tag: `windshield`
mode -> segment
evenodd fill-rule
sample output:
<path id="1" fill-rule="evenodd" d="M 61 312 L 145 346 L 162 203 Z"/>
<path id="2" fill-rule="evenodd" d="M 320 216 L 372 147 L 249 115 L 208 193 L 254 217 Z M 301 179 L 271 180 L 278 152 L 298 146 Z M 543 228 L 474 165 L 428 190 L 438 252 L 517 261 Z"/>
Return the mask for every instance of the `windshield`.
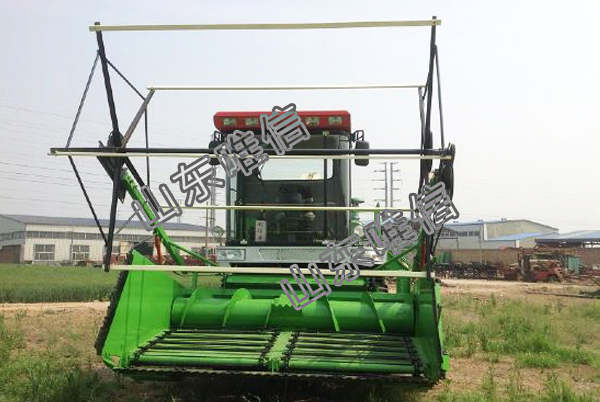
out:
<path id="1" fill-rule="evenodd" d="M 266 181 L 271 180 L 323 180 L 324 176 L 325 165 L 322 159 L 308 159 L 304 158 L 294 159 L 290 158 L 278 159 L 273 158 L 263 165 L 261 172 L 261 178 Z M 338 149 L 339 138 L 336 136 L 326 137 L 318 136 L 313 136 L 309 139 L 301 142 L 294 146 L 294 150 L 305 149 Z M 327 180 L 333 176 L 332 160 L 326 159 Z M 272 148 L 267 144 L 261 144 L 265 150 Z"/>
<path id="2" fill-rule="evenodd" d="M 276 210 L 230 211 L 228 215 L 228 231 L 227 242 L 232 245 L 241 242 L 245 244 L 280 245 L 321 244 L 324 239 L 344 239 L 348 233 L 348 211 L 325 211 L 318 209 L 312 209 L 311 206 L 349 206 L 349 161 L 325 159 L 318 155 L 315 159 L 309 159 L 299 156 L 295 158 L 271 158 L 261 167 L 260 172 L 247 176 L 239 175 L 229 181 L 229 202 L 238 205 L 260 205 L 305 207 L 305 210 Z M 349 149 L 348 135 L 328 133 L 324 135 L 313 134 L 311 138 L 294 145 L 293 150 L 312 149 Z M 270 144 L 261 144 L 265 150 L 271 149 Z"/>

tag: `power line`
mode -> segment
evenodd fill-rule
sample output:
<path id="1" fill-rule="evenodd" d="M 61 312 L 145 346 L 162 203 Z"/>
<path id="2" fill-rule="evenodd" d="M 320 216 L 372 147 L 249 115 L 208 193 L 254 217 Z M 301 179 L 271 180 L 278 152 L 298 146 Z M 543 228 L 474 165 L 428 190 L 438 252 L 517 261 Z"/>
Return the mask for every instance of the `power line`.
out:
<path id="1" fill-rule="evenodd" d="M 48 184 L 49 184 L 65 186 L 69 186 L 69 184 L 65 182 L 46 181 L 32 180 L 27 180 L 24 182 L 29 183 Z M 111 190 L 111 188 L 110 187 L 106 187 L 90 186 L 86 185 L 87 188 L 99 189 L 104 190 Z M 21 183 L 25 181 L 24 180 L 16 178 L 5 177 L 3 180 L 16 181 Z"/>
<path id="2" fill-rule="evenodd" d="M 15 106 L 11 106 L 0 104 L 0 108 L 4 108 L 14 110 L 22 111 L 30 113 L 46 115 L 70 120 L 74 120 L 74 116 L 69 116 L 61 114 L 47 112 L 21 107 Z M 189 138 L 186 138 L 180 135 L 160 130 L 153 129 L 152 131 L 159 134 L 164 134 L 170 137 L 177 137 L 188 140 Z M 87 118 L 81 118 L 80 120 L 109 127 L 111 125 L 104 121 L 100 121 Z M 192 134 L 190 134 L 190 138 L 191 137 L 195 136 Z"/>
<path id="3" fill-rule="evenodd" d="M 15 166 L 36 169 L 52 171 L 57 171 L 62 172 L 73 173 L 73 170 L 63 169 L 51 168 L 43 166 L 38 166 L 25 164 L 8 162 L 4 162 L 0 161 L 0 164 L 5 165 Z M 96 172 L 90 172 L 79 170 L 80 172 L 92 175 L 102 176 L 106 176 L 104 174 Z"/>
<path id="4" fill-rule="evenodd" d="M 22 176 L 33 177 L 50 179 L 57 180 L 64 180 L 72 182 L 74 182 L 74 178 L 61 177 L 55 176 L 40 175 L 27 173 L 17 172 L 9 172 L 0 170 L 1 175 L 2 174 L 12 174 Z M 103 182 L 88 180 L 87 183 L 100 184 L 108 184 L 107 182 Z"/>

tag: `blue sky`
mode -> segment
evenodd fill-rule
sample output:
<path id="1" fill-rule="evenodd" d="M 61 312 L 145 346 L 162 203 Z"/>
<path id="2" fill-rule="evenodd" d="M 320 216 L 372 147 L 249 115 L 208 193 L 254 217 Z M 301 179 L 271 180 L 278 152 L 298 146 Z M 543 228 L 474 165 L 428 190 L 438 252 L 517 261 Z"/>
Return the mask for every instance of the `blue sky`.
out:
<path id="1" fill-rule="evenodd" d="M 525 2 L 435 1 L 411 2 L 306 1 L 301 3 L 225 1 L 156 1 L 48 2 L 0 0 L 0 139 L 4 145 L 0 165 L 0 213 L 44 214 L 62 216 L 90 216 L 65 159 L 45 156 L 51 146 L 63 146 L 96 50 L 95 36 L 86 28 L 96 20 L 105 24 L 310 22 L 426 19 L 436 14 L 443 22 L 438 31 L 446 139 L 457 145 L 455 202 L 463 219 L 527 218 L 568 231 L 600 228 L 599 109 L 600 64 L 599 29 L 600 3 L 592 1 L 529 1 Z M 149 85 L 187 84 L 206 85 L 424 83 L 427 70 L 428 28 L 370 29 L 301 31 L 105 33 L 108 57 L 141 89 Z M 293 102 L 301 109 L 347 109 L 352 115 L 353 129 L 364 129 L 372 148 L 413 148 L 419 145 L 418 103 L 415 90 L 375 90 L 367 91 L 176 93 L 158 93 L 149 110 L 152 146 L 205 147 L 213 130 L 212 114 L 225 110 L 266 110 Z M 93 84 L 74 145 L 95 146 L 97 139 L 105 139 L 111 127 L 99 74 Z M 79 163 L 103 217 L 108 216 L 109 182 L 95 160 L 80 158 Z M 122 127 L 127 127 L 140 101 L 115 77 L 116 102 Z M 382 195 L 373 191 L 373 169 L 382 168 L 374 163 L 367 169 L 354 168 L 355 195 L 365 198 L 367 206 Z M 415 191 L 418 165 L 414 160 L 400 162 L 402 183 L 399 203 L 406 206 L 408 193 Z M 153 185 L 167 181 L 177 160 L 154 162 Z M 201 224 L 201 213 L 185 211 L 182 221 Z M 119 218 L 126 219 L 132 212 L 127 203 L 120 207 Z M 139 132 L 131 145 L 142 145 Z"/>

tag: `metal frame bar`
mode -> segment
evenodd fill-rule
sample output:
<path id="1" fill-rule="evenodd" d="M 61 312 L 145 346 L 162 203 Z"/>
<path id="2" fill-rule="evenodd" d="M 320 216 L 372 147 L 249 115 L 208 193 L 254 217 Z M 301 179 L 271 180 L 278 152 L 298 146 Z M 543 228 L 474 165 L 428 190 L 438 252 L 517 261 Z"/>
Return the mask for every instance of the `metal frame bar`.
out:
<path id="1" fill-rule="evenodd" d="M 123 152 L 113 152 L 75 151 L 65 150 L 50 152 L 47 156 L 76 156 L 120 158 L 129 157 L 169 157 L 192 158 L 198 158 L 208 154 L 212 158 L 216 158 L 215 154 L 207 153 L 173 153 L 167 152 L 163 153 L 137 152 L 130 152 L 125 148 Z M 450 160 L 453 158 L 449 155 L 417 155 L 395 154 L 371 155 L 290 155 L 272 155 L 269 159 L 322 159 L 343 160 L 347 159 L 351 160 L 358 159 L 380 159 L 384 160 L 388 159 L 425 160 Z"/>
<path id="2" fill-rule="evenodd" d="M 431 149 L 427 150 L 415 149 L 301 149 L 293 150 L 293 149 L 285 153 L 285 157 L 306 156 L 320 156 L 325 157 L 333 155 L 346 155 L 350 154 L 361 155 L 425 155 L 451 156 L 450 150 L 440 149 Z M 213 150 L 206 148 L 141 148 L 133 147 L 129 148 L 107 147 L 71 147 L 69 148 L 51 148 L 49 153 L 54 154 L 70 151 L 85 153 L 100 153 L 100 156 L 115 153 L 122 155 L 124 153 L 145 155 L 146 154 L 188 154 L 192 153 L 197 154 L 214 154 Z M 273 156 L 277 156 L 273 150 L 265 150 L 266 153 Z"/>
<path id="3" fill-rule="evenodd" d="M 121 134 L 119 130 L 118 118 L 116 112 L 110 77 L 103 39 L 102 32 L 98 31 L 96 36 L 98 47 L 98 54 L 100 59 L 111 120 L 112 126 L 111 138 L 115 146 L 121 146 Z M 119 158 L 112 178 L 113 182 L 109 227 L 105 247 L 106 252 L 105 259 L 105 265 L 104 270 L 108 272 L 110 268 L 112 253 L 115 226 L 116 222 L 117 204 L 119 194 L 120 182 L 123 160 Z M 99 25 L 99 21 L 95 24 Z"/>
<path id="4" fill-rule="evenodd" d="M 252 24 L 167 24 L 145 25 L 101 25 L 98 23 L 88 27 L 91 32 L 109 31 L 166 31 L 189 30 L 283 30 L 306 29 L 329 29 L 352 28 L 368 28 L 401 27 L 430 26 L 441 25 L 441 20 L 434 19 L 430 20 L 385 21 L 330 22 L 308 23 L 274 23 Z"/>
<path id="5" fill-rule="evenodd" d="M 66 145 L 68 149 L 71 143 L 82 111 L 90 86 L 100 56 L 97 52 L 96 55 L 83 93 L 72 125 Z"/>
<path id="6" fill-rule="evenodd" d="M 127 130 L 122 140 L 122 146 L 125 147 L 129 141 L 139 122 L 144 115 L 147 109 L 148 105 L 152 98 L 155 92 L 154 90 L 149 90 L 149 91 L 145 98 L 143 102 Z"/>
<path id="7" fill-rule="evenodd" d="M 120 271 L 145 271 L 168 272 L 188 272 L 218 274 L 234 273 L 251 274 L 286 275 L 290 274 L 286 268 L 268 267 L 236 267 L 210 266 L 191 266 L 169 265 L 113 265 L 112 269 Z M 383 270 L 361 270 L 360 275 L 364 277 L 397 277 L 420 278 L 426 278 L 428 274 L 424 271 Z M 320 271 L 325 275 L 334 275 L 336 274 L 328 269 L 324 269 Z M 301 271 L 305 274 L 310 274 L 310 270 L 302 268 Z"/>
<path id="8" fill-rule="evenodd" d="M 350 211 L 373 212 L 378 212 L 387 208 L 381 207 L 347 207 L 331 206 L 315 205 L 295 206 L 273 205 L 205 205 L 201 206 L 193 206 L 189 207 L 185 206 L 180 206 L 181 209 L 188 209 L 192 210 L 196 209 L 207 210 L 239 210 L 262 211 Z M 394 208 L 394 210 L 410 211 L 410 208 Z M 164 208 L 169 206 L 161 206 Z"/>
<path id="9" fill-rule="evenodd" d="M 214 158 L 212 151 L 201 149 L 149 149 L 147 145 L 145 149 L 127 149 L 126 145 L 142 117 L 144 117 L 147 132 L 147 107 L 155 91 L 180 91 L 184 90 L 209 91 L 224 91 L 317 90 L 388 89 L 417 88 L 419 91 L 422 125 L 427 133 L 430 129 L 434 71 L 437 67 L 436 26 L 442 23 L 434 16 L 431 20 L 411 21 L 381 21 L 273 24 L 211 24 L 181 25 L 109 25 L 103 26 L 97 21 L 89 30 L 95 32 L 98 44 L 98 55 L 102 68 L 112 126 L 110 148 L 97 148 L 51 149 L 50 155 L 59 156 L 68 156 L 71 161 L 73 156 L 118 157 L 113 179 L 113 189 L 108 236 L 106 240 L 106 256 L 105 269 L 109 270 L 116 217 L 116 203 L 118 199 L 120 177 L 124 163 L 132 165 L 128 157 L 146 157 L 148 162 L 150 156 L 197 157 L 207 154 Z M 102 31 L 154 31 L 177 30 L 254 30 L 299 29 L 360 28 L 395 27 L 402 26 L 431 26 L 430 55 L 428 77 L 425 85 L 301 85 L 275 86 L 150 86 L 148 93 L 130 125 L 124 137 L 120 134 L 108 67 L 112 67 L 134 90 L 141 97 L 141 93 L 106 59 Z M 418 150 L 359 150 L 349 150 L 343 153 L 338 153 L 322 150 L 323 154 L 306 152 L 295 154 L 291 152 L 284 156 L 272 155 L 271 158 L 285 157 L 292 159 L 417 159 L 421 160 L 442 159 L 453 159 L 445 150 L 426 150 L 422 148 Z M 215 209 L 235 209 L 306 210 L 305 206 L 210 206 Z M 336 209 L 377 211 L 381 209 L 358 207 L 329 207 L 325 205 L 319 207 L 315 206 L 309 209 L 335 210 Z M 427 274 L 431 275 L 429 268 L 431 245 L 427 244 L 427 254 L 426 258 Z M 141 186 L 141 177 L 136 174 L 136 179 Z M 426 96 L 426 109 L 423 110 L 423 101 Z M 439 104 L 441 114 L 441 98 Z M 424 95 L 420 96 L 424 88 Z"/>
<path id="10" fill-rule="evenodd" d="M 184 85 L 178 86 L 163 85 L 157 86 L 148 86 L 147 90 L 164 91 L 266 91 L 289 90 L 353 90 L 376 89 L 408 89 L 423 88 L 426 86 L 422 84 L 347 84 L 345 85 L 283 85 L 261 86 L 197 86 L 193 85 L 185 86 Z"/>

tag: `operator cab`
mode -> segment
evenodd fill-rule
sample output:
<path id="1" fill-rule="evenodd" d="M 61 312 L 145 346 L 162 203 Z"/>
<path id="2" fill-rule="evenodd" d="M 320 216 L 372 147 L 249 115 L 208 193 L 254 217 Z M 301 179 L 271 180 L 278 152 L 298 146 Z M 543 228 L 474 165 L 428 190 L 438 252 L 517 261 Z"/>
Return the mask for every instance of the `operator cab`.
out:
<path id="1" fill-rule="evenodd" d="M 226 218 L 226 245 L 217 251 L 218 262 L 241 266 L 270 265 L 288 265 L 294 263 L 316 262 L 326 243 L 330 241 L 338 242 L 348 237 L 351 231 L 349 211 L 325 211 L 309 207 L 349 207 L 351 200 L 351 176 L 349 159 L 325 159 L 318 157 L 276 158 L 271 145 L 262 141 L 259 115 L 272 112 L 219 112 L 213 117 L 217 131 L 209 147 L 213 148 L 236 130 L 253 132 L 270 159 L 259 168 L 253 170 L 251 175 L 245 177 L 241 172 L 231 179 L 227 178 L 226 193 L 228 205 L 254 205 L 290 207 L 307 207 L 307 210 L 228 210 Z M 298 116 L 309 131 L 311 137 L 294 145 L 292 150 L 297 153 L 303 150 L 347 150 L 359 143 L 358 148 L 365 148 L 362 132 L 352 133 L 349 113 L 345 111 L 298 111 Z"/>

